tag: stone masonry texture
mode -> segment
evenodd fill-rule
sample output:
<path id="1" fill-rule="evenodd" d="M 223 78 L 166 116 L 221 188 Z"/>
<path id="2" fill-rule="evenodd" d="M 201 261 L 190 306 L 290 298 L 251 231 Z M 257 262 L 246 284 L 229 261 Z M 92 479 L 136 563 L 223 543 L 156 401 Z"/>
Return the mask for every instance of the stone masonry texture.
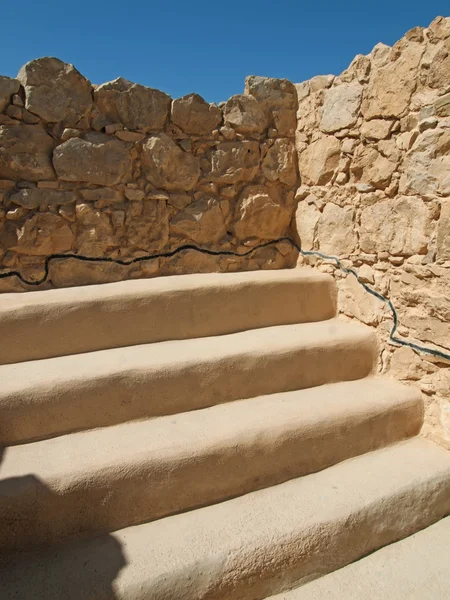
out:
<path id="1" fill-rule="evenodd" d="M 399 314 L 400 337 L 440 349 L 450 347 L 450 18 L 437 17 L 428 28 L 414 28 L 392 47 L 379 43 L 368 56 L 358 55 L 340 76 L 322 75 L 297 85 L 283 79 L 249 76 L 243 92 L 216 106 L 194 93 L 174 100 L 165 93 L 121 78 L 95 86 L 72 66 L 50 56 L 31 61 L 21 68 L 16 78 L 0 77 L 0 273 L 14 269 L 30 280 L 42 278 L 46 256 L 56 253 L 129 260 L 191 244 L 214 250 L 242 253 L 264 242 L 284 236 L 293 237 L 306 250 L 315 250 L 341 258 L 345 266 L 355 268 L 362 279 L 392 300 Z M 450 363 L 388 343 L 392 319 L 385 305 L 367 293 L 353 278 L 342 273 L 331 261 L 300 257 L 288 242 L 280 242 L 245 257 L 204 255 L 188 249 L 170 258 L 144 261 L 128 266 L 82 262 L 72 259 L 51 262 L 47 282 L 34 289 L 13 278 L 0 280 L 0 292 L 27 291 L 173 274 L 287 268 L 306 263 L 335 276 L 339 291 L 339 309 L 345 318 L 358 320 L 376 329 L 380 344 L 379 370 L 422 389 L 427 410 L 423 434 L 450 448 Z"/>
<path id="2" fill-rule="evenodd" d="M 302 183 L 296 192 L 297 207 L 294 228 L 304 250 L 316 250 L 339 257 L 346 267 L 354 267 L 362 280 L 392 300 L 399 316 L 399 338 L 441 350 L 450 346 L 450 18 L 437 17 L 427 29 L 414 28 L 391 48 L 379 43 L 368 56 L 357 56 L 346 71 L 338 76 L 317 77 L 296 85 L 299 103 L 296 142 Z M 339 291 L 339 309 L 343 316 L 361 321 L 377 329 L 380 350 L 379 371 L 421 388 L 427 412 L 423 434 L 450 448 L 450 362 L 388 343 L 392 324 L 391 312 L 383 303 L 366 293 L 351 275 L 347 277 L 330 261 L 301 257 L 299 263 L 308 263 L 335 276 Z"/>

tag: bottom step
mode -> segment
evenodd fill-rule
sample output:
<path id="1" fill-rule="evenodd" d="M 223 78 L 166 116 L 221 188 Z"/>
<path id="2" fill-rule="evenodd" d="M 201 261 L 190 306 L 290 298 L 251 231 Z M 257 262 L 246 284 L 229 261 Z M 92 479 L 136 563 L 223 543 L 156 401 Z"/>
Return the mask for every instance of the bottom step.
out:
<path id="1" fill-rule="evenodd" d="M 87 541 L 65 546 L 54 546 L 50 551 L 0 559 L 0 599 L 28 600 L 40 598 L 47 600 L 170 600 L 255 600 L 265 598 L 342 567 L 386 545 L 410 535 L 450 514 L 450 453 L 428 441 L 416 438 L 349 460 L 319 472 L 215 505 L 125 529 Z"/>
<path id="2" fill-rule="evenodd" d="M 267 600 L 342 600 L 442 600 L 450 598 L 450 516 L 422 531 L 403 540 L 386 547 L 352 564 L 290 592 L 271 597 Z"/>

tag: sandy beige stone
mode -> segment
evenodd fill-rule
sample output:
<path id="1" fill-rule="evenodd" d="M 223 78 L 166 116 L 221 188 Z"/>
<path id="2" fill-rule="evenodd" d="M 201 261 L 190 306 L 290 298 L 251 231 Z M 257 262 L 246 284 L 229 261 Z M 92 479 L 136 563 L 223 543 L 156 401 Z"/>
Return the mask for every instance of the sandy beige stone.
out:
<path id="1" fill-rule="evenodd" d="M 285 232 L 291 220 L 292 215 L 292 211 L 283 205 L 274 193 L 262 186 L 248 186 L 243 192 L 236 207 L 234 229 L 235 234 L 238 239 L 245 239 L 254 237 L 267 240 L 275 239 L 282 236 Z"/>
<path id="2" fill-rule="evenodd" d="M 340 153 L 340 142 L 333 136 L 321 136 L 307 147 L 304 151 L 299 154 L 299 171 L 303 182 L 309 185 L 324 185 L 330 181 L 339 163 Z"/>
<path id="3" fill-rule="evenodd" d="M 164 92 L 133 83 L 121 77 L 113 81 L 103 84 L 96 89 L 94 93 L 95 102 L 100 112 L 112 123 L 121 123 L 127 128 L 146 132 L 162 129 L 168 117 L 171 99 Z"/>
<path id="4" fill-rule="evenodd" d="M 348 128 L 355 124 L 358 116 L 363 91 L 363 87 L 360 84 L 355 83 L 351 84 L 344 84 L 333 87 L 326 91 L 324 100 L 320 125 L 321 130 L 327 133 L 332 133 L 341 129 Z"/>
<path id="5" fill-rule="evenodd" d="M 211 133 L 222 121 L 222 114 L 219 108 L 212 104 L 207 103 L 202 97 L 197 94 L 190 94 L 179 99 L 172 101 L 170 119 L 186 133 L 199 135 Z"/>
<path id="6" fill-rule="evenodd" d="M 117 184 L 128 176 L 131 170 L 131 158 L 128 145 L 116 139 L 101 133 L 90 132 L 82 138 L 72 138 L 55 148 L 53 155 L 53 164 L 59 179 L 67 181 L 81 181 L 105 186 Z"/>
<path id="7" fill-rule="evenodd" d="M 252 180 L 257 174 L 260 164 L 260 152 L 258 143 L 251 141 L 230 141 L 218 143 L 212 150 L 210 158 L 211 162 L 211 167 L 210 176 L 213 181 L 230 184 L 240 182 L 247 182 Z"/>
<path id="8" fill-rule="evenodd" d="M 246 95 L 234 95 L 225 103 L 224 110 L 224 119 L 225 123 L 233 127 L 237 132 L 245 134 L 256 134 L 263 133 L 268 126 L 269 120 L 264 105 L 252 96 Z"/>
<path id="9" fill-rule="evenodd" d="M 36 181 L 54 179 L 55 175 L 51 160 L 51 154 L 55 144 L 53 139 L 41 125 L 6 124 L 0 126 L 0 177 L 6 179 Z"/>
<path id="10" fill-rule="evenodd" d="M 183 150 L 168 136 L 164 134 L 160 134 L 148 138 L 143 142 L 142 149 L 142 159 L 143 171 L 147 179 L 152 182 L 155 186 L 168 190 L 191 190 L 197 182 L 200 172 L 199 160 L 190 153 Z"/>
<path id="11" fill-rule="evenodd" d="M 91 84 L 85 77 L 81 75 L 73 65 L 65 63 L 54 57 L 43 57 L 26 63 L 20 70 L 17 77 L 25 90 L 25 105 L 27 110 L 48 122 L 62 122 L 66 127 L 74 126 L 90 111 L 92 104 L 92 95 Z"/>

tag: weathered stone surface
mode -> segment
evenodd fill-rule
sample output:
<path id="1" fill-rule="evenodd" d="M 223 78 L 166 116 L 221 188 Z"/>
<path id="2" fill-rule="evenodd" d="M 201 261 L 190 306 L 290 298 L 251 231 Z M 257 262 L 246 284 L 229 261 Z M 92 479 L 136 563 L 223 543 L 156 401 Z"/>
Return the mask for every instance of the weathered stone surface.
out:
<path id="1" fill-rule="evenodd" d="M 126 234 L 130 246 L 150 253 L 161 250 L 167 244 L 169 237 L 169 218 L 167 208 L 166 201 L 162 200 L 152 200 L 143 202 L 130 202 L 126 209 L 126 218 L 125 222 Z"/>
<path id="2" fill-rule="evenodd" d="M 347 276 L 346 278 L 339 281 L 338 288 L 338 303 L 339 311 L 348 316 L 355 318 L 368 325 L 376 326 L 380 323 L 386 308 L 384 303 L 373 296 L 369 295 L 353 276 Z"/>
<path id="3" fill-rule="evenodd" d="M 94 95 L 95 102 L 101 114 L 112 123 L 120 122 L 126 127 L 132 130 L 139 130 L 144 132 L 161 130 L 164 126 L 168 117 L 171 99 L 168 95 L 163 92 L 134 83 L 120 77 L 115 80 L 103 84 L 96 89 Z"/>
<path id="4" fill-rule="evenodd" d="M 388 252 L 393 255 L 405 256 L 426 253 L 429 239 L 428 230 L 430 223 L 430 214 L 424 202 L 419 197 L 400 197 L 393 200 L 383 201 L 368 207 L 363 210 L 361 214 L 360 245 L 363 252 L 371 253 Z"/>
<path id="5" fill-rule="evenodd" d="M 361 135 L 367 139 L 378 140 L 382 140 L 386 139 L 389 135 L 391 131 L 393 125 L 393 121 L 386 120 L 382 119 L 375 119 L 368 121 L 364 121 L 360 129 Z"/>
<path id="6" fill-rule="evenodd" d="M 326 253 L 339 256 L 352 253 L 355 249 L 357 240 L 355 231 L 354 218 L 354 208 L 348 206 L 344 207 L 340 207 L 330 201 L 325 205 L 318 224 L 318 233 L 317 238 L 319 242 L 320 250 Z"/>
<path id="7" fill-rule="evenodd" d="M 37 213 L 26 220 L 18 233 L 17 245 L 12 248 L 19 254 L 25 254 L 35 256 L 47 256 L 53 253 L 59 253 L 71 250 L 74 237 L 72 232 L 66 221 L 62 217 L 49 213 Z"/>
<path id="8" fill-rule="evenodd" d="M 222 142 L 212 149 L 210 158 L 211 162 L 211 169 L 210 176 L 213 181 L 224 183 L 236 183 L 240 181 L 251 181 L 256 175 L 258 171 L 260 163 L 260 158 L 259 143 L 250 141 L 231 141 L 227 142 Z"/>
<path id="9" fill-rule="evenodd" d="M 199 135 L 211 133 L 222 121 L 222 114 L 219 108 L 213 104 L 207 103 L 202 97 L 197 94 L 189 94 L 172 102 L 171 111 L 171 120 L 186 133 Z"/>
<path id="10" fill-rule="evenodd" d="M 408 44 L 398 58 L 390 61 L 379 69 L 372 70 L 369 84 L 365 91 L 361 109 L 363 114 L 366 119 L 381 117 L 401 117 L 407 111 L 412 94 L 417 84 L 417 71 L 423 51 L 423 45 L 416 43 Z"/>
<path id="11" fill-rule="evenodd" d="M 237 132 L 245 134 L 256 134 L 263 133 L 268 126 L 269 122 L 268 116 L 263 104 L 252 96 L 246 95 L 235 95 L 226 102 L 224 108 L 224 122 L 234 128 Z"/>
<path id="12" fill-rule="evenodd" d="M 10 103 L 12 95 L 18 93 L 20 86 L 20 82 L 16 79 L 11 78 L 4 76 L 0 76 L 0 112 L 3 112 L 7 105 Z"/>
<path id="13" fill-rule="evenodd" d="M 326 90 L 320 127 L 324 132 L 330 133 L 353 126 L 357 120 L 362 98 L 363 86 L 357 83 L 343 84 Z"/>
<path id="14" fill-rule="evenodd" d="M 437 258 L 440 260 L 450 260 L 450 201 L 443 201 L 441 204 L 441 210 L 437 230 Z M 449 293 L 450 291 L 450 280 L 449 282 Z"/>
<path id="15" fill-rule="evenodd" d="M 235 222 L 233 226 L 234 231 L 237 238 L 242 240 L 253 237 L 261 239 L 274 239 L 282 236 L 286 231 L 291 219 L 291 211 L 281 204 L 275 194 L 263 186 L 256 185 L 245 188 L 236 207 L 235 216 Z"/>
<path id="16" fill-rule="evenodd" d="M 78 72 L 74 66 L 63 62 L 56 58 L 50 57 L 43 57 L 29 62 L 20 69 L 17 78 L 25 88 L 25 105 L 27 110 L 37 115 L 46 122 L 61 122 L 68 126 L 73 126 L 90 111 L 92 104 L 92 90 L 90 82 Z"/>
<path id="17" fill-rule="evenodd" d="M 199 244 L 205 245 L 218 242 L 221 239 L 226 236 L 227 232 L 225 224 L 224 215 L 219 201 L 214 198 L 205 197 L 189 204 L 183 211 L 178 213 L 170 222 L 170 232 L 175 235 L 190 239 Z"/>
<path id="18" fill-rule="evenodd" d="M 13 124 L 13 125 L 0 125 L 0 178 L 18 180 L 36 181 L 54 179 L 55 176 L 51 160 L 51 153 L 55 144 L 54 140 L 49 136 L 41 125 L 33 125 Z"/>
<path id="19" fill-rule="evenodd" d="M 200 172 L 200 167 L 199 160 L 191 154 L 183 150 L 165 134 L 161 134 L 147 138 L 143 143 L 142 148 L 142 170 L 147 179 L 156 187 L 168 190 L 191 190 L 197 182 Z"/>
<path id="20" fill-rule="evenodd" d="M 63 205 L 75 202 L 76 198 L 75 192 L 54 190 L 50 189 L 31 188 L 29 189 L 23 189 L 11 195 L 10 198 L 11 202 L 29 210 L 39 210 L 39 208 L 45 208 L 50 205 Z"/>
<path id="21" fill-rule="evenodd" d="M 450 38 L 449 38 L 443 42 L 434 56 L 428 71 L 427 83 L 430 88 L 441 89 L 445 90 L 450 89 L 449 75 L 450 71 Z"/>
<path id="22" fill-rule="evenodd" d="M 269 149 L 262 163 L 262 170 L 266 178 L 270 181 L 277 181 L 291 186 L 295 184 L 297 180 L 297 169 L 295 149 L 293 142 L 287 139 L 277 139 Z"/>
<path id="23" fill-rule="evenodd" d="M 286 79 L 277 79 L 255 76 L 250 76 L 246 78 L 245 87 L 245 94 L 255 97 L 272 115 L 272 121 L 275 128 L 278 132 L 280 136 L 294 136 L 296 125 L 297 98 L 295 86 Z"/>
<path id="24" fill-rule="evenodd" d="M 317 227 L 321 214 L 319 210 L 314 205 L 304 201 L 300 201 L 295 214 L 295 218 L 294 227 L 297 239 L 300 244 L 300 247 L 304 250 L 310 250 L 314 249 L 314 242 L 317 232 Z"/>
<path id="25" fill-rule="evenodd" d="M 440 117 L 446 117 L 450 116 L 450 93 L 449 93 L 442 96 L 436 100 L 435 105 L 436 115 Z"/>
<path id="26" fill-rule="evenodd" d="M 377 188 L 385 188 L 390 182 L 392 176 L 396 169 L 396 163 L 389 160 L 380 153 L 375 147 L 361 145 L 357 147 L 351 167 L 351 171 L 353 175 L 354 179 L 357 183 L 367 183 L 372 185 Z"/>
<path id="27" fill-rule="evenodd" d="M 309 185 L 324 185 L 330 181 L 339 163 L 340 153 L 340 142 L 333 136 L 322 136 L 307 147 L 299 156 L 299 165 L 300 175 L 303 182 Z"/>
<path id="28" fill-rule="evenodd" d="M 426 131 L 420 134 L 413 146 L 406 156 L 403 165 L 403 172 L 400 181 L 400 189 L 401 193 L 430 195 L 435 194 L 450 195 L 450 130 L 435 129 Z"/>
<path id="29" fill-rule="evenodd" d="M 131 169 L 131 159 L 129 149 L 125 143 L 104 134 L 90 132 L 83 138 L 72 138 L 55 148 L 53 155 L 53 164 L 59 179 L 70 181 L 81 181 L 101 185 L 114 185 L 125 179 Z"/>
<path id="30" fill-rule="evenodd" d="M 76 234 L 76 250 L 80 255 L 95 257 L 102 257 L 115 245 L 113 231 L 109 215 L 99 209 L 95 209 L 90 205 L 86 203 L 79 203 L 76 208 L 77 217 Z"/>
<path id="31" fill-rule="evenodd" d="M 335 75 L 317 75 L 309 80 L 309 88 L 311 93 L 313 93 L 330 88 L 335 78 Z"/>

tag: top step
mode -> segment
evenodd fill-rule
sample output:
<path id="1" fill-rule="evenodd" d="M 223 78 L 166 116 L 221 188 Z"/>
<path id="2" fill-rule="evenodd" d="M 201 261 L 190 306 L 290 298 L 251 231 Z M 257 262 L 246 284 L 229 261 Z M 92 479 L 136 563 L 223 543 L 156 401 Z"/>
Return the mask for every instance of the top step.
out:
<path id="1" fill-rule="evenodd" d="M 333 317 L 336 313 L 336 296 L 334 280 L 329 276 L 308 268 L 284 270 L 230 273 L 226 274 L 195 274 L 44 291 L 33 293 L 9 293 L 0 295 L 0 365 L 154 342 L 227 334 L 261 327 L 320 321 Z"/>

